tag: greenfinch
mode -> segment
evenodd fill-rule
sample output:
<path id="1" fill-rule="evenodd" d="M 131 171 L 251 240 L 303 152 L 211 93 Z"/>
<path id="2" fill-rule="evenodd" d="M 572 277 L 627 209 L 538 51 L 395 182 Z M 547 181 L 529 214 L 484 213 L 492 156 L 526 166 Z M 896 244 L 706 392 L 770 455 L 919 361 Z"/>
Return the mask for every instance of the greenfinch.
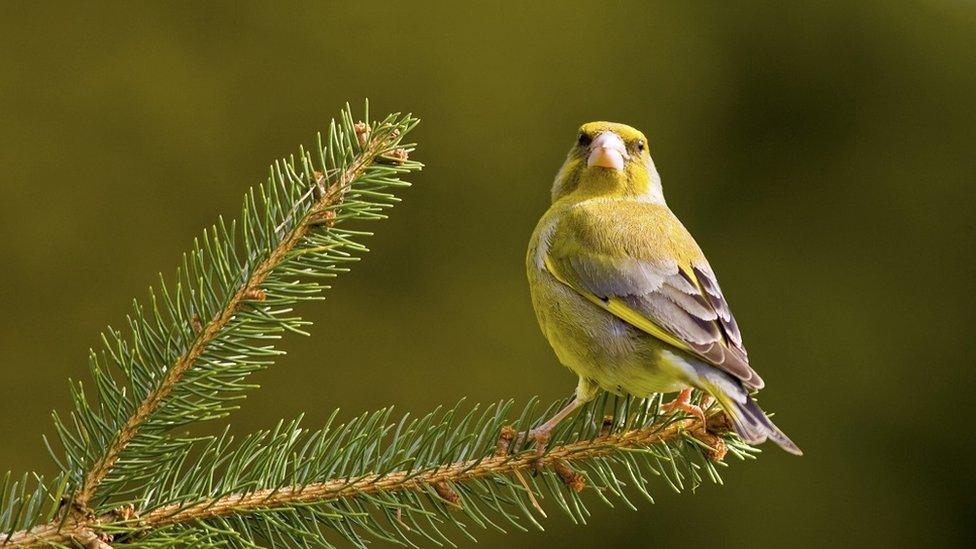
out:
<path id="1" fill-rule="evenodd" d="M 532 234 L 526 261 L 532 301 L 540 326 L 560 361 L 580 377 L 572 402 L 547 422 L 528 433 L 543 447 L 552 428 L 602 389 L 616 394 L 647 397 L 654 393 L 682 392 L 666 409 L 680 409 L 704 419 L 701 408 L 689 402 L 693 387 L 713 397 L 728 415 L 740 439 L 755 445 L 770 439 L 790 453 L 801 455 L 800 449 L 769 419 L 749 395 L 765 384 L 750 366 L 740 331 L 713 272 L 697 243 L 665 203 L 660 177 L 650 155 L 646 136 L 628 125 L 606 122 L 583 124 L 552 186 L 552 203 Z"/>

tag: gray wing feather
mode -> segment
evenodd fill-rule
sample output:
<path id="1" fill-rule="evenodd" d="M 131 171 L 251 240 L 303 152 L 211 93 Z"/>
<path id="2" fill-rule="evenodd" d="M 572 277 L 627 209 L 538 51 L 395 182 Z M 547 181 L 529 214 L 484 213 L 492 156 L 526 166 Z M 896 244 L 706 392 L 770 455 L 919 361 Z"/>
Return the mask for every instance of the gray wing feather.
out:
<path id="1" fill-rule="evenodd" d="M 573 269 L 586 289 L 602 299 L 616 297 L 625 301 L 629 306 L 685 342 L 702 358 L 716 367 L 736 377 L 746 386 L 753 389 L 761 389 L 764 383 L 757 373 L 750 367 L 739 329 L 714 275 L 707 264 L 693 267 L 697 283 L 674 264 L 657 264 L 632 258 L 614 262 L 577 256 L 565 259 L 563 264 Z"/>

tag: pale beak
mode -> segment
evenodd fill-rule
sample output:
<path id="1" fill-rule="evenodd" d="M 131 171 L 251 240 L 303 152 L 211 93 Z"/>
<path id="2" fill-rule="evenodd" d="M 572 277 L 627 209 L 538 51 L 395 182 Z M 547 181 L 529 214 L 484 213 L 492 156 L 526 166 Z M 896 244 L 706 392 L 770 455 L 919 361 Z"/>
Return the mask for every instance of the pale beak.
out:
<path id="1" fill-rule="evenodd" d="M 615 133 L 611 131 L 602 132 L 590 145 L 590 153 L 587 162 L 587 166 L 598 166 L 606 168 L 611 168 L 619 171 L 624 169 L 624 160 L 629 157 L 623 140 Z"/>

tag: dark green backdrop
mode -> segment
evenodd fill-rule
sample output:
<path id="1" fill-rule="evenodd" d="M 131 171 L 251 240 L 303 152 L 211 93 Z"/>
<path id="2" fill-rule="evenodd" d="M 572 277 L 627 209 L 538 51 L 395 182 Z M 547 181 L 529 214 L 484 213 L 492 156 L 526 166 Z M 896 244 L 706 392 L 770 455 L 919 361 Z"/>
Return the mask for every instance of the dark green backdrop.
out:
<path id="1" fill-rule="evenodd" d="M 974 120 L 976 112 L 976 5 L 959 0 L 922 2 L 751 3 L 733 8 L 720 3 L 560 3 L 530 8 L 508 3 L 468 5 L 413 3 L 343 4 L 134 3 L 86 6 L 5 2 L 0 9 L 0 391 L 0 469 L 52 471 L 39 436 L 49 429 L 48 411 L 66 405 L 68 376 L 85 378 L 86 351 L 106 323 L 116 324 L 160 270 L 170 274 L 193 237 L 219 214 L 235 214 L 243 189 L 263 178 L 268 162 L 308 142 L 345 101 L 370 97 L 375 111 L 410 110 L 422 116 L 417 157 L 428 164 L 390 221 L 378 226 L 368 259 L 339 281 L 325 303 L 301 311 L 316 322 L 313 338 L 285 342 L 290 356 L 258 378 L 262 386 L 231 419 L 237 431 L 247 431 L 305 411 L 313 425 L 338 406 L 352 414 L 395 402 L 402 411 L 421 412 L 466 395 L 473 401 L 567 395 L 576 382 L 557 362 L 536 327 L 524 281 L 523 254 L 531 229 L 548 204 L 550 182 L 581 122 L 606 118 L 645 129 L 671 205 L 706 250 L 743 328 L 751 359 L 768 383 L 761 400 L 808 455 L 795 459 L 770 446 L 759 461 L 730 468 L 725 485 L 678 496 L 657 484 L 658 504 L 635 512 L 600 508 L 588 527 L 573 527 L 563 516 L 548 521 L 549 534 L 481 535 L 485 546 L 555 546 L 816 547 L 835 542 L 872 546 L 961 545 L 975 536 L 970 398 L 974 387 Z"/>

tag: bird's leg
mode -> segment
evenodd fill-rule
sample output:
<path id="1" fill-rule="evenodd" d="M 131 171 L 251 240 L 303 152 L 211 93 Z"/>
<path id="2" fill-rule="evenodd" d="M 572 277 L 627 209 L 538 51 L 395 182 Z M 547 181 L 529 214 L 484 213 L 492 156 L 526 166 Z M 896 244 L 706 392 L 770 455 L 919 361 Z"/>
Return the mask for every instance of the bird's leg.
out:
<path id="1" fill-rule="evenodd" d="M 598 390 L 598 385 L 588 378 L 580 377 L 572 401 L 543 424 L 527 432 L 521 433 L 517 439 L 519 447 L 528 440 L 535 442 L 536 457 L 541 457 L 545 451 L 553 428 L 568 416 L 594 398 Z"/>
<path id="2" fill-rule="evenodd" d="M 588 401 L 581 398 L 577 395 L 570 403 L 541 425 L 531 430 L 527 434 L 527 438 L 535 443 L 535 448 L 537 456 L 541 457 L 546 448 L 553 428 L 564 419 Z"/>
<path id="3" fill-rule="evenodd" d="M 702 407 L 690 403 L 692 388 L 686 388 L 680 392 L 678 396 L 670 402 L 662 405 L 662 409 L 667 412 L 671 412 L 675 410 L 680 410 L 689 414 L 695 417 L 700 421 L 703 428 L 706 426 L 706 419 Z"/>

